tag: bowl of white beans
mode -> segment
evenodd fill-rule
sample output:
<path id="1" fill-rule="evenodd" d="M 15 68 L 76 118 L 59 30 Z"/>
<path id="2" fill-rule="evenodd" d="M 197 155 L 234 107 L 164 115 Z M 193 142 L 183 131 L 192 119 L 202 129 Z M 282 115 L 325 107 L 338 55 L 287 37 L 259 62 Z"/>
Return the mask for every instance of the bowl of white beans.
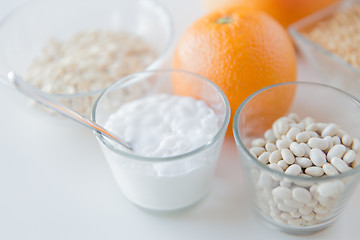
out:
<path id="1" fill-rule="evenodd" d="M 360 172 L 360 125 L 358 120 L 360 116 L 360 103 L 350 95 L 333 87 L 317 83 L 299 82 L 292 82 L 273 85 L 262 89 L 250 96 L 241 104 L 236 113 L 233 124 L 234 135 L 243 169 L 243 173 L 247 184 L 250 199 L 256 212 L 267 222 L 283 231 L 293 234 L 309 234 L 326 228 L 338 219 L 359 182 Z M 277 110 L 282 103 L 267 106 L 266 110 L 252 106 L 258 106 L 270 96 L 277 94 L 287 94 L 291 92 L 295 93 L 286 113 L 276 116 Z M 264 124 L 268 121 L 270 117 L 272 125 L 264 128 Z M 260 132 L 250 129 L 267 129 Z M 263 114 L 266 112 L 275 114 Z"/>

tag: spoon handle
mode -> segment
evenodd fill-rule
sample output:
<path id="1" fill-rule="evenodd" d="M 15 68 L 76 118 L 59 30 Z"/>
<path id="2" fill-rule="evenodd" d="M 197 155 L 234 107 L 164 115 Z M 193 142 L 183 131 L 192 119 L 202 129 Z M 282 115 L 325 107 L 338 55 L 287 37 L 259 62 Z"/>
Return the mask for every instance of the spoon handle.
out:
<path id="1" fill-rule="evenodd" d="M 8 73 L 8 77 L 11 83 L 21 92 L 31 98 L 55 111 L 60 113 L 69 118 L 78 122 L 83 125 L 92 129 L 100 133 L 117 142 L 122 145 L 128 149 L 132 150 L 132 147 L 125 141 L 116 137 L 115 135 L 110 132 L 94 122 L 86 118 L 80 114 L 66 107 L 60 103 L 51 98 L 48 94 L 40 90 L 28 83 L 12 71 Z"/>

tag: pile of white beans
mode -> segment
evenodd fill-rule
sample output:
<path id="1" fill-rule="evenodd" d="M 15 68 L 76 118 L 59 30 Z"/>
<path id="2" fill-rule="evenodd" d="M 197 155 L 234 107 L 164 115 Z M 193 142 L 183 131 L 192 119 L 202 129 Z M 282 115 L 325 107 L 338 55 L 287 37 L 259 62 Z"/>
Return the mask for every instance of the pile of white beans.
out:
<path id="1" fill-rule="evenodd" d="M 304 227 L 316 225 L 330 218 L 337 199 L 345 188 L 346 180 L 339 179 L 324 181 L 316 181 L 320 177 L 337 175 L 346 172 L 359 165 L 360 142 L 358 138 L 353 138 L 337 125 L 332 123 L 316 122 L 312 117 L 307 117 L 301 120 L 297 114 L 293 113 L 286 117 L 281 117 L 274 122 L 272 128 L 266 131 L 263 138 L 253 139 L 249 152 L 261 162 L 270 168 L 285 174 L 284 176 L 269 173 L 268 171 L 253 169 L 252 174 L 256 183 L 256 193 L 259 206 L 265 214 L 279 223 L 297 227 Z M 312 179 L 315 181 L 297 181 L 291 180 L 285 175 L 294 175 Z"/>

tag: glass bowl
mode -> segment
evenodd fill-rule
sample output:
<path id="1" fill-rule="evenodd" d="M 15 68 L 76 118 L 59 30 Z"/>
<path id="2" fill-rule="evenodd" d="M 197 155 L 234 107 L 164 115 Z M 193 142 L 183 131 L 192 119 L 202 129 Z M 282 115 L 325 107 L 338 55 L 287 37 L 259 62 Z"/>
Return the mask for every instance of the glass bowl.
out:
<path id="1" fill-rule="evenodd" d="M 308 65 L 314 69 L 321 77 L 313 81 L 330 85 L 345 91 L 360 99 L 360 69 L 353 66 L 339 56 L 329 51 L 322 46 L 307 37 L 303 32 L 315 23 L 328 17 L 338 10 L 351 8 L 355 4 L 359 4 L 360 0 L 346 0 L 335 4 L 313 14 L 289 26 L 289 31 L 300 53 L 304 58 Z"/>
<path id="2" fill-rule="evenodd" d="M 264 138 L 264 131 L 251 131 L 263 128 L 264 123 L 272 122 L 283 116 L 287 116 L 291 113 L 297 113 L 301 120 L 311 116 L 317 122 L 336 124 L 354 138 L 359 139 L 360 135 L 360 103 L 345 92 L 324 84 L 304 82 L 290 82 L 270 86 L 257 91 L 246 99 L 237 110 L 233 122 L 233 130 L 251 202 L 255 210 L 267 223 L 291 234 L 309 234 L 326 228 L 339 217 L 359 182 L 360 168 L 356 167 L 346 172 L 332 176 L 313 177 L 285 174 L 287 166 L 281 171 L 275 170 L 260 162 L 249 150 L 252 145 L 252 141 L 257 138 Z M 292 90 L 295 94 L 288 111 L 281 115 L 274 115 L 279 107 L 284 105 L 284 95 Z M 271 98 L 275 95 L 279 101 L 266 109 L 260 107 Z M 295 198 L 295 192 L 307 192 L 306 201 Z M 332 194 L 324 194 L 324 188 L 334 186 Z M 282 198 L 278 197 L 281 190 L 287 197 Z M 274 129 L 274 125 L 270 125 L 264 129 Z M 273 163 L 279 166 L 280 163 Z M 261 106 L 256 108 L 253 106 Z"/>
<path id="3" fill-rule="evenodd" d="M 3 20 L 0 25 L 0 80 L 7 83 L 7 73 L 11 70 L 24 77 L 26 71 L 33 60 L 39 57 L 45 45 L 52 39 L 66 41 L 78 33 L 88 31 L 124 31 L 138 36 L 153 47 L 157 54 L 157 58 L 144 68 L 153 69 L 165 67 L 173 38 L 173 24 L 169 12 L 160 4 L 151 0 L 79 0 L 75 1 L 69 0 L 58 1 L 54 0 L 34 0 L 16 9 Z M 74 93 L 52 93 L 52 97 L 69 107 L 89 117 L 94 102 L 105 87 L 102 87 L 84 91 L 79 90 Z"/>
<path id="4" fill-rule="evenodd" d="M 119 80 L 104 91 L 94 105 L 92 116 L 92 120 L 99 124 L 104 126 L 112 114 L 120 107 L 126 103 L 154 95 L 161 94 L 188 96 L 204 101 L 214 112 L 217 118 L 218 129 L 208 142 L 191 151 L 168 157 L 147 157 L 119 148 L 106 138 L 96 131 L 95 134 L 121 191 L 131 202 L 143 208 L 156 211 L 171 211 L 187 207 L 199 201 L 208 193 L 211 188 L 215 169 L 230 118 L 230 107 L 226 97 L 219 87 L 209 80 L 199 75 L 179 70 L 155 70 L 136 73 Z M 134 87 L 138 89 L 138 93 L 130 98 L 122 93 Z M 200 137 L 195 128 L 191 136 Z M 181 119 L 184 115 L 179 113 L 177 119 Z M 146 119 L 151 116 L 144 115 L 141 119 Z M 153 123 L 153 129 L 157 129 L 157 124 Z M 152 88 L 143 87 L 151 84 Z M 140 118 L 131 120 L 138 122 Z M 147 138 L 146 132 L 140 132 L 144 134 Z M 176 145 L 177 141 L 171 144 Z M 181 86 L 186 86 L 182 90 Z"/>

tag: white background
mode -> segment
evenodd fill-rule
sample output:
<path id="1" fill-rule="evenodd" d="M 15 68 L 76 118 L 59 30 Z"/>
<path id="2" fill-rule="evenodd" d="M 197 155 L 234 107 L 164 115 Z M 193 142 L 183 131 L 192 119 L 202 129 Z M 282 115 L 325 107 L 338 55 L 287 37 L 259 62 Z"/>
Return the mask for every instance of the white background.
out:
<path id="1" fill-rule="evenodd" d="M 194 239 L 198 240 L 225 239 L 299 239 L 300 237 L 291 236 L 270 228 L 257 218 L 249 208 L 246 191 L 243 181 L 240 162 L 236 154 L 235 144 L 232 139 L 227 139 L 224 145 L 217 169 L 213 188 L 207 198 L 189 209 L 169 215 L 146 212 L 132 205 L 120 192 L 91 131 L 66 119 L 51 117 L 33 110 L 26 105 L 27 99 L 10 88 L 0 85 L 0 236 L 0 240 L 51 239 L 140 239 L 173 240 Z M 358 188 L 342 216 L 334 225 L 324 231 L 307 237 L 309 239 L 359 239 L 358 233 L 360 208 L 360 190 Z M 171 1 L 161 0 L 174 16 L 177 37 L 193 21 L 205 13 L 200 0 L 186 0 Z M 25 0 L 0 0 L 0 17 L 2 17 Z M 317 76 L 299 61 L 299 80 L 310 80 Z"/>

